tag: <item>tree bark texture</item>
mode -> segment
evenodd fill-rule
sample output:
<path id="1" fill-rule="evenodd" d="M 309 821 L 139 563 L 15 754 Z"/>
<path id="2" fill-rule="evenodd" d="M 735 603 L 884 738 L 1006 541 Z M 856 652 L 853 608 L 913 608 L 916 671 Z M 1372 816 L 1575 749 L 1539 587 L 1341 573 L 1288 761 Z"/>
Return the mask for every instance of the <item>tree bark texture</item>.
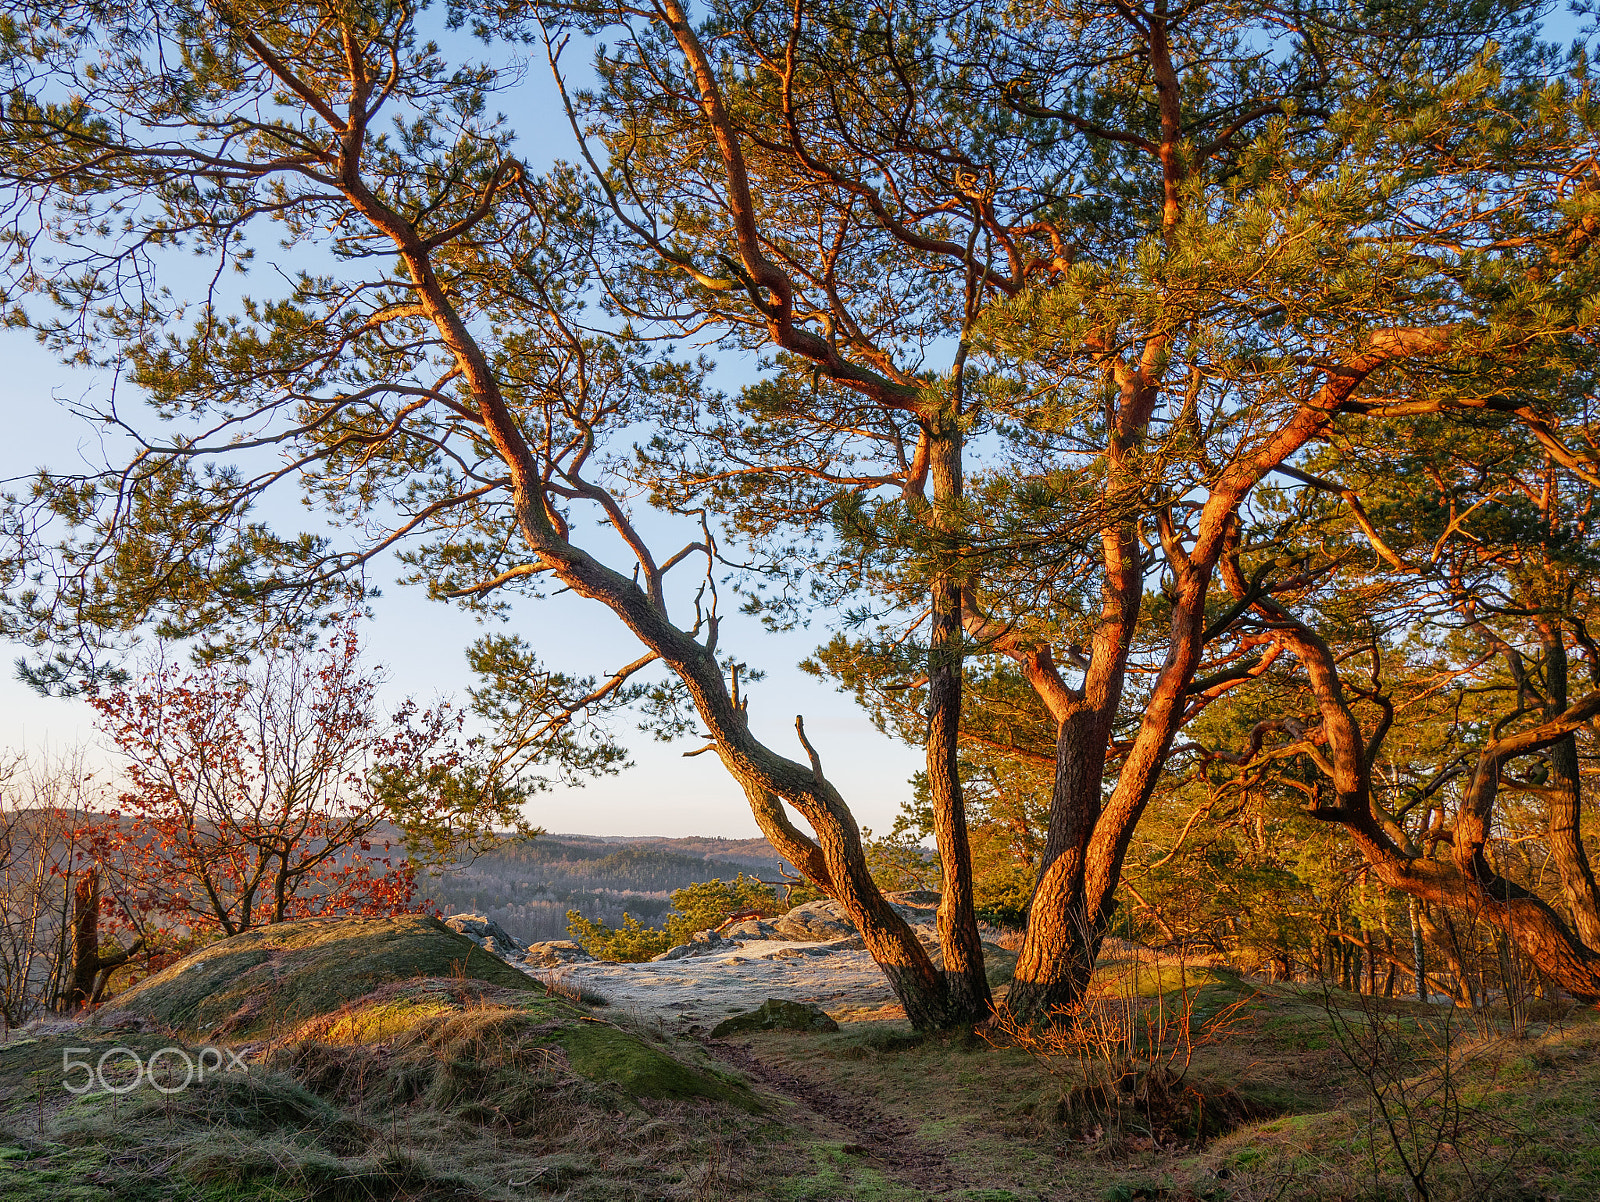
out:
<path id="1" fill-rule="evenodd" d="M 1581 828 L 1581 789 L 1576 736 L 1570 733 L 1557 740 L 1547 751 L 1550 769 L 1544 792 L 1548 818 L 1548 849 L 1561 883 L 1563 896 L 1579 936 L 1588 947 L 1600 949 L 1600 894 L 1582 841 Z M 1561 631 L 1548 624 L 1541 632 L 1544 652 L 1547 704 L 1544 716 L 1548 720 L 1557 718 L 1569 705 L 1568 655 Z"/>
<path id="2" fill-rule="evenodd" d="M 99 873 L 90 869 L 81 873 L 74 884 L 71 923 L 71 969 L 63 1007 L 70 1012 L 91 1001 L 94 994 L 95 979 L 101 967 L 98 942 L 98 927 L 100 903 Z"/>
<path id="3" fill-rule="evenodd" d="M 951 1022 L 977 1022 L 986 1019 L 993 1009 L 975 911 L 974 881 L 958 758 L 963 682 L 962 584 L 955 564 L 960 548 L 939 546 L 942 560 L 931 584 L 931 628 L 928 658 L 929 704 L 925 756 L 936 845 L 941 867 L 942 891 L 937 921 Z M 957 414 L 944 413 L 929 428 L 934 536 L 940 543 L 958 529 L 959 516 L 950 513 L 962 497 L 962 435 Z"/>

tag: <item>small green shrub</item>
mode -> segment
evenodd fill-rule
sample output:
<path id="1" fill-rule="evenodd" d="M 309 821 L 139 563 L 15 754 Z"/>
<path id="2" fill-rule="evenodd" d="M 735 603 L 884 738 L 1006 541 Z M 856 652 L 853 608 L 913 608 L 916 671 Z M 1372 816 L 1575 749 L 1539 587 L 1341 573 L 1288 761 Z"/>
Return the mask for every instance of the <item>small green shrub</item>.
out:
<path id="1" fill-rule="evenodd" d="M 940 864 L 914 837 L 898 829 L 887 836 L 874 837 L 870 828 L 863 831 L 863 850 L 868 870 L 875 884 L 886 893 L 913 890 L 940 890 Z"/>
<path id="2" fill-rule="evenodd" d="M 1024 927 L 1027 921 L 1027 909 L 1030 904 L 1036 876 L 1032 869 L 1021 865 L 1008 865 L 995 868 L 976 878 L 974 882 L 976 915 L 982 920 L 1001 927 Z"/>
<path id="3" fill-rule="evenodd" d="M 645 961 L 667 950 L 672 944 L 666 931 L 641 924 L 629 914 L 624 913 L 622 927 L 614 928 L 587 919 L 574 910 L 568 910 L 569 936 L 592 955 L 604 960 L 627 962 Z"/>
<path id="4" fill-rule="evenodd" d="M 645 926 L 625 912 L 621 928 L 613 928 L 584 918 L 576 911 L 568 911 L 569 936 L 597 958 L 626 962 L 643 961 L 690 940 L 695 933 L 718 926 L 733 914 L 752 910 L 765 917 L 778 913 L 781 908 L 774 890 L 757 879 L 745 877 L 741 871 L 732 882 L 718 879 L 692 884 L 670 894 L 673 907 L 662 929 Z"/>
<path id="5" fill-rule="evenodd" d="M 674 911 L 666 917 L 665 931 L 672 938 L 669 946 L 686 942 L 698 931 L 716 927 L 733 914 L 754 910 L 764 917 L 772 917 L 781 911 L 774 889 L 753 878 L 747 878 L 740 872 L 731 883 L 716 879 L 689 885 L 670 894 Z"/>

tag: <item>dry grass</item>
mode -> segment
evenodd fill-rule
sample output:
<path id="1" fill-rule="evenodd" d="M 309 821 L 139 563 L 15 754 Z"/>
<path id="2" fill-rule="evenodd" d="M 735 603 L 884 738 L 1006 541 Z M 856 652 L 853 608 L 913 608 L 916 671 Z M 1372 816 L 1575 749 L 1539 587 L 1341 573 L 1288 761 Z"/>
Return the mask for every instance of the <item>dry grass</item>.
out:
<path id="1" fill-rule="evenodd" d="M 766 1032 L 703 1048 L 606 1009 L 601 1017 L 540 987 L 512 989 L 462 973 L 389 983 L 252 1040 L 256 1068 L 168 1099 L 146 1086 L 122 1098 L 71 1099 L 58 1090 L 62 1047 L 154 1049 L 185 1040 L 144 1017 L 120 1030 L 43 1032 L 0 1051 L 0 1196 L 36 1202 L 432 1199 L 769 1199 L 773 1202 L 876 1202 L 1161 1199 L 1165 1202 L 1404 1199 L 1408 1193 L 1395 1165 L 1373 1156 L 1375 1130 L 1359 1077 L 1338 1043 L 1337 1021 L 1366 1013 L 1351 995 L 1321 993 L 1113 947 L 1101 967 L 1080 1035 L 1042 1049 L 957 1035 L 922 1038 L 886 1011 L 848 1015 L 840 1033 Z M 1600 1023 L 1584 1013 L 1513 1036 L 1498 1028 L 1455 1045 L 1453 1067 L 1461 1099 L 1494 1118 L 1478 1154 L 1497 1158 L 1524 1132 L 1539 1132 L 1499 1174 L 1457 1172 L 1445 1156 L 1430 1180 L 1430 1202 L 1600 1197 L 1600 1140 L 1592 1122 L 1600 1089 Z M 1441 1011 L 1412 1001 L 1375 1003 L 1410 1046 L 1411 1080 L 1425 1083 L 1430 1069 L 1425 1028 Z M 1219 1137 L 1207 1118 L 1185 1122 L 1196 1088 L 1210 1105 L 1221 1082 L 1255 1114 Z M 730 1072 L 747 1072 L 766 1111 L 742 1109 Z M 1116 1088 L 1130 1063 L 1143 1075 L 1131 1092 Z M 686 1081 L 705 1086 L 711 1097 L 673 1092 Z"/>
<path id="2" fill-rule="evenodd" d="M 1134 1132 L 1157 1146 L 1176 1146 L 1219 1136 L 1261 1112 L 1228 1083 L 1191 1076 L 1197 1050 L 1223 1045 L 1241 1023 L 1250 998 L 1243 994 L 1203 1008 L 1202 991 L 1221 982 L 1218 973 L 1143 949 L 1124 949 L 1098 967 L 1087 997 L 1051 1027 L 1024 1027 L 1002 1011 L 983 1033 L 991 1044 L 1021 1049 L 1059 1085 L 1056 1120 L 1086 1136 L 1121 1139 Z"/>
<path id="3" fill-rule="evenodd" d="M 169 1034 L 54 1035 L 0 1051 L 0 1143 L 14 1149 L 0 1160 L 0 1197 L 58 1202 L 63 1175 L 83 1199 L 98 1202 L 135 1196 L 199 1199 L 526 1198 L 530 1183 L 576 1199 L 692 1199 L 748 1196 L 740 1165 L 768 1124 L 742 1088 L 704 1069 L 689 1066 L 609 1024 L 586 1021 L 557 1000 L 518 1005 L 445 978 L 420 982 L 415 996 L 393 989 L 265 1046 L 250 1072 L 216 1076 L 168 1098 L 146 1083 L 124 1096 L 69 1098 L 58 1090 L 62 1048 L 130 1046 L 144 1056 L 173 1040 Z M 381 1015 L 402 1017 L 380 1042 L 350 1037 L 373 1033 Z"/>

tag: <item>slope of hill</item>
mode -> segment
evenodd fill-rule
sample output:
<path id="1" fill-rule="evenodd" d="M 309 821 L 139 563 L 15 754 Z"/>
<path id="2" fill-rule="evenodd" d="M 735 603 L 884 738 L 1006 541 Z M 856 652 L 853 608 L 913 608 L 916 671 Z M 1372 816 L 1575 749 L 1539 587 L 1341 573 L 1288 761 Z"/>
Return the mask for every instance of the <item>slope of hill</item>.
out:
<path id="1" fill-rule="evenodd" d="M 765 1135 L 764 1106 L 743 1081 L 718 1069 L 693 1045 L 663 1041 L 601 1017 L 487 954 L 431 918 L 284 923 L 214 943 L 125 993 L 91 1022 L 57 1021 L 0 1044 L 0 1197 L 19 1202 L 376 1202 L 381 1199 L 504 1202 L 551 1195 L 604 1202 L 706 1199 L 706 1175 L 699 1166 Z M 92 1086 L 64 1090 L 87 1070 Z"/>

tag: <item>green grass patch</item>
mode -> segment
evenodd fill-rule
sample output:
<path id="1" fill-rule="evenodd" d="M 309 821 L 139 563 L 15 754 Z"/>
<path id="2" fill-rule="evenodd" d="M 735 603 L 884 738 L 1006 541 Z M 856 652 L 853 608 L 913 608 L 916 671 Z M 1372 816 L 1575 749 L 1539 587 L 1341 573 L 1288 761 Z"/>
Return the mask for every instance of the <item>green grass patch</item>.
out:
<path id="1" fill-rule="evenodd" d="M 844 1150 L 848 1144 L 823 1142 L 811 1146 L 809 1171 L 803 1170 L 781 1184 L 780 1196 L 790 1202 L 833 1202 L 847 1198 L 854 1202 L 923 1202 L 927 1192 L 891 1181 L 884 1173 L 864 1161 L 860 1155 Z"/>

